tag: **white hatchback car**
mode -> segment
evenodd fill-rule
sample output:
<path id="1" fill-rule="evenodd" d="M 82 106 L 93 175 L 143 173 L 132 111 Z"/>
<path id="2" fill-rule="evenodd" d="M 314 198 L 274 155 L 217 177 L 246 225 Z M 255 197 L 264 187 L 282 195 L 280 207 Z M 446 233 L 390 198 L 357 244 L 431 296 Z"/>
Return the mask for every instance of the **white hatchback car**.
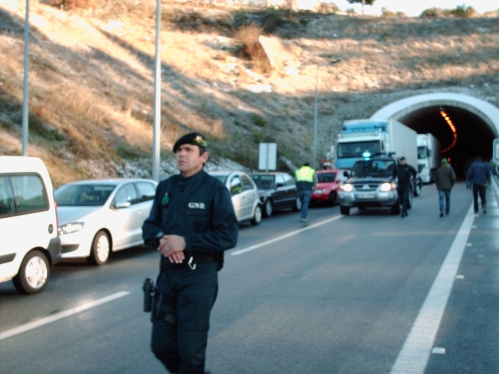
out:
<path id="1" fill-rule="evenodd" d="M 0 156 L 0 230 L 2 241 L 0 248 L 0 282 L 13 280 L 14 285 L 19 292 L 27 294 L 34 294 L 40 292 L 46 287 L 50 274 L 50 266 L 58 262 L 61 256 L 61 250 L 60 239 L 57 233 L 57 222 L 56 209 L 53 196 L 53 188 L 49 174 L 42 160 L 34 157 L 10 156 Z"/>
<path id="2" fill-rule="evenodd" d="M 156 190 L 157 184 L 154 180 L 144 179 L 109 179 L 105 180 L 85 180 L 67 184 L 54 191 L 59 221 L 59 234 L 61 239 L 63 259 L 79 257 L 86 257 L 90 263 L 97 265 L 104 265 L 108 260 L 110 252 L 124 249 L 143 244 L 142 233 L 142 226 L 145 220 L 149 216 Z"/>
<path id="3" fill-rule="evenodd" d="M 237 171 L 214 171 L 208 173 L 213 177 L 217 178 L 226 186 L 230 193 L 236 216 L 239 222 L 246 221 L 250 221 L 252 225 L 257 225 L 261 222 L 262 216 L 262 209 L 258 190 L 256 185 L 249 175 L 243 172 Z"/>

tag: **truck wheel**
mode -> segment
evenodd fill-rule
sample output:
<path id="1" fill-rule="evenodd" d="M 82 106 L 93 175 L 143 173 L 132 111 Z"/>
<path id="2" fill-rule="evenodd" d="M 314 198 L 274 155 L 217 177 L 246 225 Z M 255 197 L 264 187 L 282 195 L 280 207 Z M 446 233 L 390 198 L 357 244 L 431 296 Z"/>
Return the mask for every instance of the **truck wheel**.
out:
<path id="1" fill-rule="evenodd" d="M 40 250 L 33 250 L 25 256 L 21 264 L 18 274 L 13 279 L 14 287 L 20 292 L 24 294 L 33 294 L 41 292 L 45 287 L 50 275 L 50 270 L 49 263 L 46 256 Z"/>
<path id="2" fill-rule="evenodd" d="M 350 207 L 342 206 L 341 205 L 340 210 L 341 214 L 344 215 L 349 215 L 350 213 Z"/>

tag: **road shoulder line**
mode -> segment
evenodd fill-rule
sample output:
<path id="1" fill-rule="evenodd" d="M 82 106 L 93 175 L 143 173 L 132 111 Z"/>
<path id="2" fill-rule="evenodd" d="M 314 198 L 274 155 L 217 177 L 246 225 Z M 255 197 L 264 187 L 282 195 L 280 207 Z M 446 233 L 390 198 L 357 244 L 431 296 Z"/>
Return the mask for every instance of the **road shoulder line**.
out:
<path id="1" fill-rule="evenodd" d="M 439 271 L 405 342 L 390 373 L 393 374 L 423 374 L 426 366 L 445 310 L 448 299 L 452 290 L 453 283 L 471 230 L 474 219 L 473 203 L 469 209 L 459 230 Z"/>

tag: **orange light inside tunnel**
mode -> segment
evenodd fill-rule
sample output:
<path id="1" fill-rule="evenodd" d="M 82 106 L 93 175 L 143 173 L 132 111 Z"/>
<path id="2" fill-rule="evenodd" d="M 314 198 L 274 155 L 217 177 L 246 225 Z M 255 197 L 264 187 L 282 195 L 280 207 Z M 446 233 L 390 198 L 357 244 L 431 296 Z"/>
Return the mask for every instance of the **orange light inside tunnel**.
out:
<path id="1" fill-rule="evenodd" d="M 448 151 L 454 147 L 456 145 L 457 141 L 457 132 L 455 127 L 450 118 L 445 111 L 441 110 L 440 113 L 447 123 L 453 134 L 453 140 L 451 144 L 449 146 L 442 150 L 442 153 L 444 153 Z"/>

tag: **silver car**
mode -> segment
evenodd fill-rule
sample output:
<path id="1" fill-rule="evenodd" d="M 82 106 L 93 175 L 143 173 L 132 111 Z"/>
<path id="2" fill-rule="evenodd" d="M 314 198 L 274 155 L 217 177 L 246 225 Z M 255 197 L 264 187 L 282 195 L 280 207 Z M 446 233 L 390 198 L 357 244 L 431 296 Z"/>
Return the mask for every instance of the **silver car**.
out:
<path id="1" fill-rule="evenodd" d="M 230 193 L 236 216 L 239 222 L 246 221 L 250 221 L 252 225 L 257 225 L 261 222 L 262 216 L 262 210 L 258 190 L 256 185 L 247 173 L 237 171 L 215 171 L 208 174 L 218 179 L 226 186 Z"/>
<path id="2" fill-rule="evenodd" d="M 104 180 L 87 180 L 66 184 L 57 189 L 54 193 L 57 205 L 58 227 L 62 248 L 62 259 L 69 258 L 86 257 L 91 264 L 102 265 L 107 263 L 111 251 L 116 251 L 143 244 L 142 233 L 142 226 L 145 219 L 149 216 L 156 190 L 157 184 L 154 180 L 142 179 L 108 179 Z"/>

